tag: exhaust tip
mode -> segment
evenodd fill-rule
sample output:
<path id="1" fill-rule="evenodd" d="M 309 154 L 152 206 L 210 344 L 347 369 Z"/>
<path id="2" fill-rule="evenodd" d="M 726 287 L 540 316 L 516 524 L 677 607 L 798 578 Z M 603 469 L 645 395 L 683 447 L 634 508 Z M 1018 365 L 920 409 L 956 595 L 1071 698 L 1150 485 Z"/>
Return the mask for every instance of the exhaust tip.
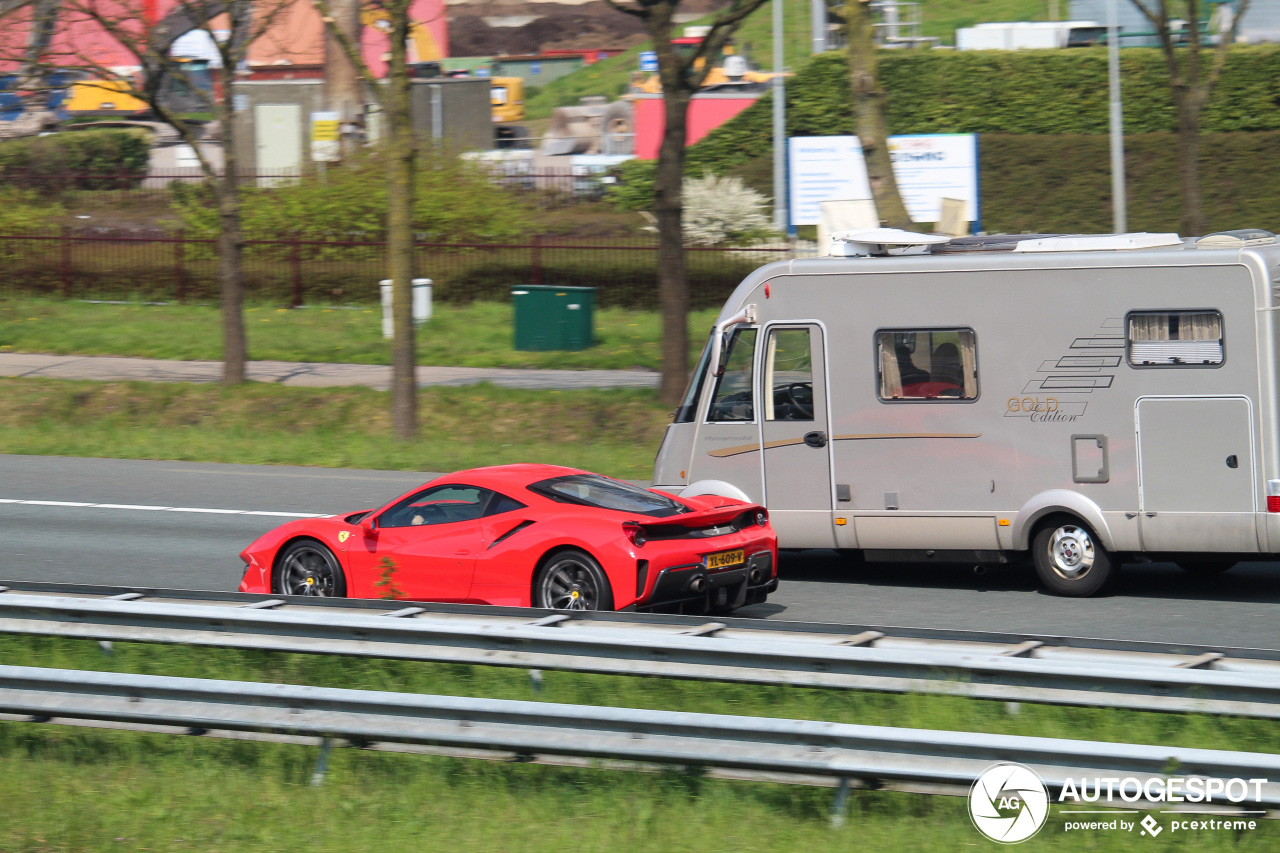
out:
<path id="1" fill-rule="evenodd" d="M 754 567 L 749 571 L 748 580 L 751 585 L 755 585 L 760 583 L 762 579 L 762 572 L 758 567 Z"/>
<path id="2" fill-rule="evenodd" d="M 972 570 L 975 576 L 982 576 L 988 574 L 988 567 L 979 564 L 974 566 Z"/>
<path id="3" fill-rule="evenodd" d="M 707 577 L 699 575 L 692 579 L 689 584 L 689 590 L 694 593 L 703 593 L 707 588 Z"/>

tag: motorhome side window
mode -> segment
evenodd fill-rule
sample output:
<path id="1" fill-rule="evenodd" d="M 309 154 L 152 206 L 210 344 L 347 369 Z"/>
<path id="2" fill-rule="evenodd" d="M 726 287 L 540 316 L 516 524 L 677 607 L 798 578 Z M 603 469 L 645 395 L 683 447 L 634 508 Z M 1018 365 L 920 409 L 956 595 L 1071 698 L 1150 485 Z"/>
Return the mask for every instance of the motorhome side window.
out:
<path id="1" fill-rule="evenodd" d="M 1192 366 L 1221 365 L 1224 359 L 1223 324 L 1220 311 L 1196 311 L 1133 312 L 1128 315 L 1127 330 L 1127 347 L 1129 364 L 1135 366 Z"/>
<path id="2" fill-rule="evenodd" d="M 976 345 L 974 332 L 969 329 L 897 329 L 879 331 L 876 336 L 879 379 L 879 399 L 887 401 L 951 401 L 977 399 Z"/>
<path id="3" fill-rule="evenodd" d="M 754 421 L 753 378 L 754 353 L 757 330 L 752 328 L 744 329 L 739 328 L 733 334 L 728 345 L 724 374 L 717 379 L 714 396 L 708 416 L 708 421 Z"/>
<path id="4" fill-rule="evenodd" d="M 771 391 L 762 401 L 765 420 L 814 421 L 813 373 L 809 328 L 781 328 L 770 331 L 765 348 L 764 367 L 764 386 Z"/>

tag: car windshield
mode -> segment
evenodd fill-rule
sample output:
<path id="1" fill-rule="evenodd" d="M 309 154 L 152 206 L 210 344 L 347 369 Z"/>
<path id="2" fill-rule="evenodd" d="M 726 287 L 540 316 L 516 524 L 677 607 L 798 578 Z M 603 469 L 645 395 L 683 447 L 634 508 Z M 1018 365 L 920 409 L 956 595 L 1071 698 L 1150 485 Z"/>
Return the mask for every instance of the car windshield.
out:
<path id="1" fill-rule="evenodd" d="M 531 485 L 530 489 L 554 500 L 656 517 L 664 517 L 689 512 L 688 508 L 675 500 L 633 485 L 596 475 L 569 475 L 541 481 Z"/>

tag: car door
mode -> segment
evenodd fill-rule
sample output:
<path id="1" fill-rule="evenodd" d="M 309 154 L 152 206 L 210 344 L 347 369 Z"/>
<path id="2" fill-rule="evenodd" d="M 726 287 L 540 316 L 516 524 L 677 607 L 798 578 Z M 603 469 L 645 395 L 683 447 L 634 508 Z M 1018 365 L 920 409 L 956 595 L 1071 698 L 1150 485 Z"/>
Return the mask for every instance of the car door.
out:
<path id="1" fill-rule="evenodd" d="M 835 547 L 832 519 L 831 462 L 828 428 L 825 353 L 822 327 L 815 323 L 792 323 L 767 326 L 760 391 L 765 500 L 773 526 L 781 539 L 813 548 Z"/>
<path id="2" fill-rule="evenodd" d="M 487 489 L 461 484 L 447 484 L 426 489 L 401 501 L 379 514 L 374 531 L 363 533 L 363 541 L 347 551 L 357 576 L 364 580 L 364 588 L 358 593 L 373 597 L 394 597 L 413 600 L 465 601 L 470 590 L 476 558 L 486 546 L 481 521 L 494 493 Z"/>

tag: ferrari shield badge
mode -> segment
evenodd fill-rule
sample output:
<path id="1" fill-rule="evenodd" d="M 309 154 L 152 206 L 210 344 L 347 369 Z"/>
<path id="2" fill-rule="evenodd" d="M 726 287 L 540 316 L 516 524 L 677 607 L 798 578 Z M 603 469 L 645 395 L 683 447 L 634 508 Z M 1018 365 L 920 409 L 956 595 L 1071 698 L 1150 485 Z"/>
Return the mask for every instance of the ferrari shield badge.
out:
<path id="1" fill-rule="evenodd" d="M 340 531 L 338 534 L 338 542 L 343 543 L 348 539 L 350 535 L 350 531 Z"/>

